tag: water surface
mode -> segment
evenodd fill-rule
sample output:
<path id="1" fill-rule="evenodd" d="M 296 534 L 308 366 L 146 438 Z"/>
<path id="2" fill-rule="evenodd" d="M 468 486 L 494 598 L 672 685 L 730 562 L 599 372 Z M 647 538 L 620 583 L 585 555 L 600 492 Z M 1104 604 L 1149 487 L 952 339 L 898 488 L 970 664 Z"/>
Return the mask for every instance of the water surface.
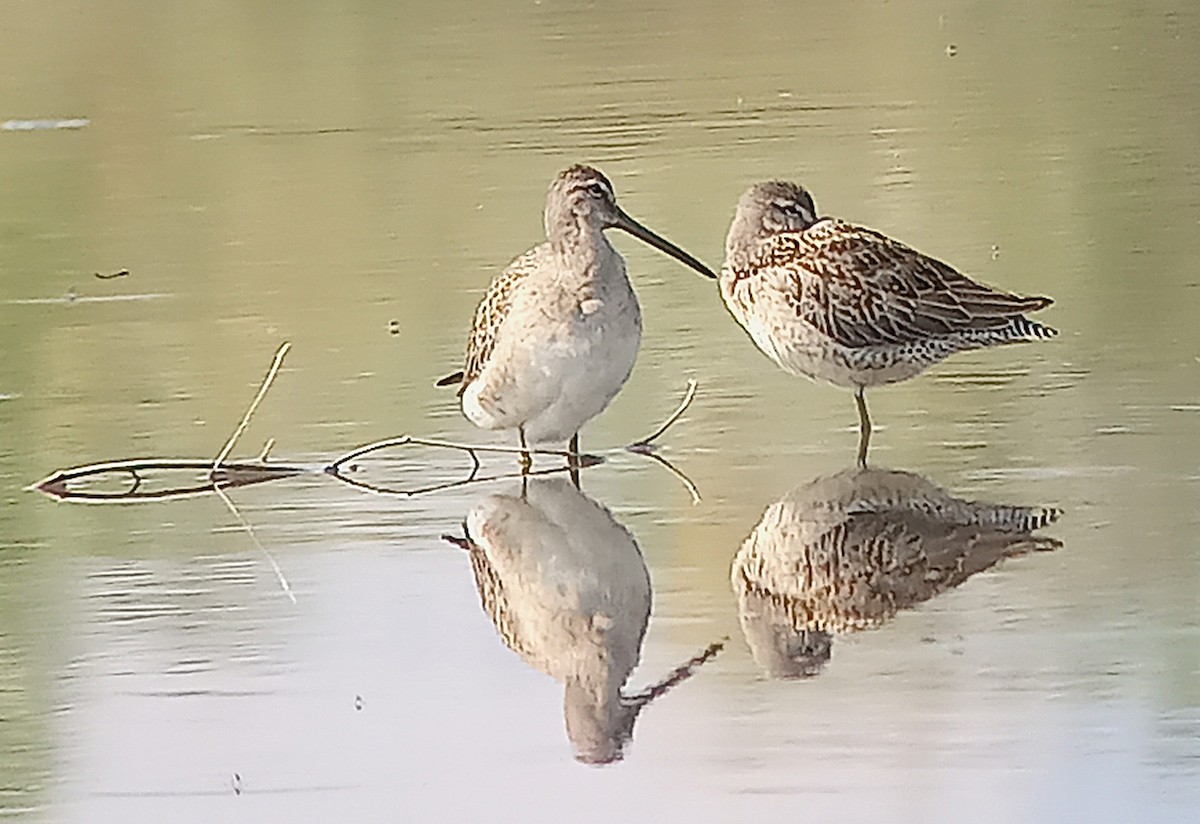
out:
<path id="1" fill-rule="evenodd" d="M 0 774 L 0 812 L 20 820 L 551 820 L 742 820 L 758 815 L 941 821 L 1189 821 L 1200 804 L 1200 463 L 1199 254 L 1200 12 L 1185 4 L 842 4 L 539 4 L 510 6 L 300 4 L 290 7 L 7 4 L 0 40 L 0 122 L 83 125 L 0 130 Z M 701 391 L 662 449 L 700 488 L 701 503 L 653 461 L 626 453 L 584 473 L 582 511 L 604 512 L 644 562 L 653 603 L 623 695 L 632 696 L 722 638 L 722 651 L 640 712 L 618 764 L 580 764 L 565 713 L 563 672 L 509 649 L 481 602 L 469 553 L 444 540 L 508 481 L 413 498 L 372 496 L 315 475 L 239 491 L 233 497 L 290 582 L 296 604 L 224 504 L 212 497 L 141 506 L 58 506 L 23 488 L 57 467 L 136 455 L 215 456 L 283 339 L 294 349 L 237 454 L 251 456 L 272 436 L 277 458 L 318 463 L 362 443 L 401 433 L 506 443 L 472 428 L 433 382 L 460 358 L 469 317 L 489 277 L 541 236 L 540 208 L 549 177 L 577 160 L 601 166 L 630 214 L 715 265 L 736 197 L 752 181 L 779 176 L 805 182 L 821 210 L 881 229 L 994 285 L 1057 299 L 1040 318 L 1062 331 L 1053 342 L 959 356 L 916 380 L 871 393 L 876 468 L 908 473 L 958 499 L 1064 510 L 1037 534 L 1061 547 L 1002 560 L 857 632 L 834 626 L 827 661 L 807 678 L 779 678 L 748 643 L 730 570 L 737 552 L 778 503 L 851 466 L 857 425 L 850 395 L 779 373 L 727 316 L 711 283 L 620 236 L 647 321 L 642 354 L 625 392 L 583 432 L 584 448 L 603 452 L 652 431 L 695 377 Z M 407 482 L 449 477 L 462 460 L 414 449 L 396 470 Z"/>

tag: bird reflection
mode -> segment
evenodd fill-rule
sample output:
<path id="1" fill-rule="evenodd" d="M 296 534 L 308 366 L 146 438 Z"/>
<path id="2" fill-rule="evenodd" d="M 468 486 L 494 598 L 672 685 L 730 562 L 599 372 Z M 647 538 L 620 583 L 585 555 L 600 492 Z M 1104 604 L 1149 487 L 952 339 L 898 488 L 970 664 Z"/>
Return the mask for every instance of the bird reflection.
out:
<path id="1" fill-rule="evenodd" d="M 650 702 L 690 676 L 695 668 L 717 654 L 722 644 L 714 644 L 649 688 L 630 693 L 623 689 L 638 661 L 651 610 L 651 584 L 646 566 L 635 538 L 606 508 L 582 493 L 565 477 L 530 479 L 517 494 L 494 494 L 478 502 L 465 519 L 465 539 L 449 539 L 468 551 L 481 603 L 505 644 L 533 667 L 564 684 L 563 709 L 567 733 L 579 762 L 603 764 L 621 760 L 639 714 Z"/>
<path id="2" fill-rule="evenodd" d="M 1061 547 L 1060 541 L 1032 534 L 1059 518 L 1060 509 L 1002 505 L 959 499 L 917 474 L 879 469 L 850 469 L 802 484 L 771 505 L 737 552 L 730 572 L 742 629 L 756 663 L 771 677 L 792 678 L 818 675 L 830 658 L 833 636 L 880 626 L 901 610 L 915 606 L 957 586 L 1006 557 Z"/>

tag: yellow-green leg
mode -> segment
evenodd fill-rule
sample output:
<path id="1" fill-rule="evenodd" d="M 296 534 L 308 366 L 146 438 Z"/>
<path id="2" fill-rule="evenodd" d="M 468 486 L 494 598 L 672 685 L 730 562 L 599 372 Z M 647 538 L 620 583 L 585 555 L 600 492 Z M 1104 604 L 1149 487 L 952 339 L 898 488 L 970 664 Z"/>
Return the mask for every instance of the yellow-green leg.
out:
<path id="1" fill-rule="evenodd" d="M 855 398 L 860 420 L 860 434 L 857 457 L 858 468 L 866 468 L 866 460 L 872 428 L 865 400 L 865 388 L 860 386 L 855 393 Z"/>
<path id="2" fill-rule="evenodd" d="M 532 466 L 532 457 L 529 451 L 526 436 L 523 426 L 518 428 L 520 445 L 521 450 L 520 457 L 520 461 L 521 471 L 523 475 L 528 473 Z"/>
<path id="3" fill-rule="evenodd" d="M 572 480 L 577 489 L 581 488 L 580 483 L 580 469 L 579 434 L 577 433 L 569 440 L 569 452 L 568 463 L 569 473 Z"/>

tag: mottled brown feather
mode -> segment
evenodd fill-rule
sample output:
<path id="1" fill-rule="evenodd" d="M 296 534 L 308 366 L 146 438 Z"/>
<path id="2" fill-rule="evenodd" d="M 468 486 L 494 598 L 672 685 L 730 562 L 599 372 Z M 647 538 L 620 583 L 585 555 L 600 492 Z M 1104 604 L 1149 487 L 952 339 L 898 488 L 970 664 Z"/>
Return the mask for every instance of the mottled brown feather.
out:
<path id="1" fill-rule="evenodd" d="M 519 286 L 528 275 L 534 272 L 545 263 L 541 260 L 549 251 L 549 244 L 541 244 L 518 257 L 500 274 L 493 279 L 487 291 L 475 310 L 466 349 L 464 370 L 459 390 L 460 395 L 466 390 L 467 386 L 481 374 L 491 356 L 501 327 L 511 308 L 513 299 Z"/>
<path id="2" fill-rule="evenodd" d="M 773 235 L 762 240 L 748 268 L 773 267 L 794 282 L 796 316 L 843 346 L 858 347 L 919 342 L 934 336 L 1006 326 L 1016 316 L 1048 306 L 1053 301 L 1044 297 L 1022 297 L 977 283 L 946 264 L 872 230 L 833 219 L 823 219 L 805 231 Z"/>

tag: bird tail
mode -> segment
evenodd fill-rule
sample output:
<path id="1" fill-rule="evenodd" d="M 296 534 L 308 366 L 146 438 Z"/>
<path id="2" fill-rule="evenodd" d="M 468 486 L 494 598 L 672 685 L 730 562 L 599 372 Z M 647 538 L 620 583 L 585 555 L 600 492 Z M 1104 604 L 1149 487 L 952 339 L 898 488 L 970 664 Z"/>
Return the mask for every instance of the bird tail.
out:
<path id="1" fill-rule="evenodd" d="M 1054 337 L 1058 334 L 1058 330 L 1054 328 L 1029 319 L 1023 315 L 1017 315 L 1012 318 L 1007 330 L 1011 336 L 1013 341 L 1026 340 L 1035 340 L 1048 339 Z"/>
<path id="2" fill-rule="evenodd" d="M 460 370 L 446 376 L 440 379 L 436 382 L 436 387 L 443 387 L 459 385 L 461 384 L 464 378 L 464 372 Z"/>
<path id="3" fill-rule="evenodd" d="M 1057 507 L 970 503 L 972 514 L 971 523 L 978 526 L 991 527 L 1004 532 L 1013 533 L 1032 533 L 1056 522 L 1063 514 L 1063 510 Z"/>

